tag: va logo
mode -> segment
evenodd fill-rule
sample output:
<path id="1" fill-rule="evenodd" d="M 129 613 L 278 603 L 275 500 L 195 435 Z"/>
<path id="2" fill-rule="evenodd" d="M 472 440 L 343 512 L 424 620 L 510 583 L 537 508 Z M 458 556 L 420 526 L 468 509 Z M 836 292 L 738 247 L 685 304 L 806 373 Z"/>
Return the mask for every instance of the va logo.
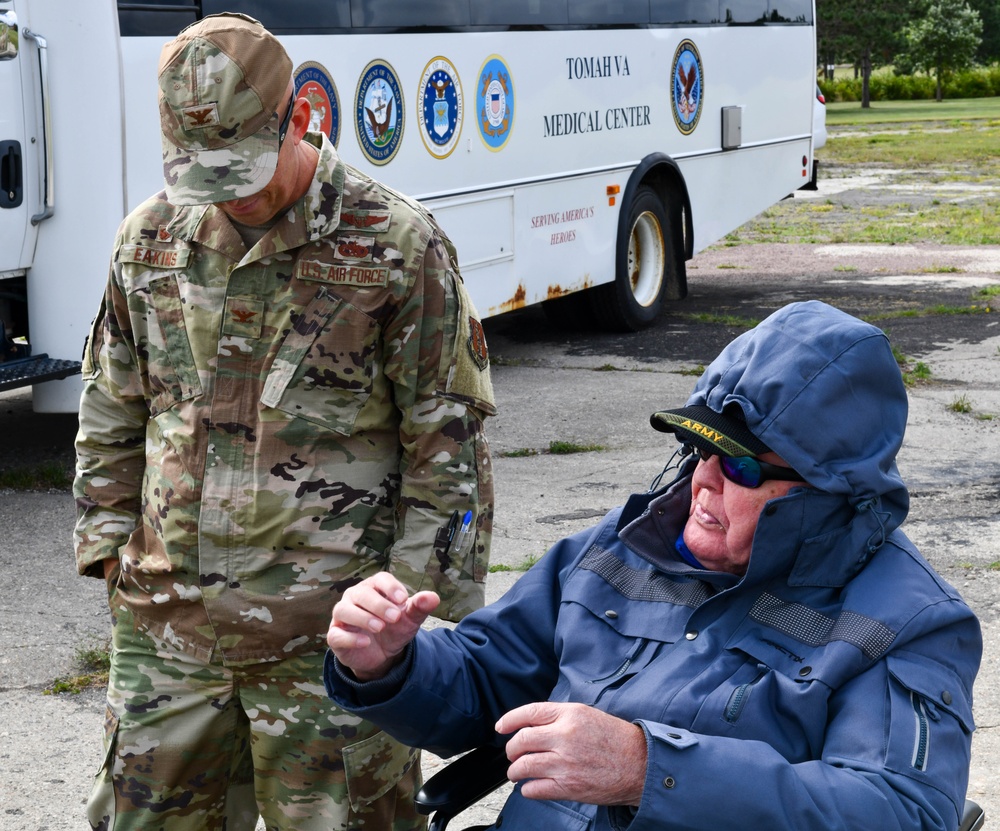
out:
<path id="1" fill-rule="evenodd" d="M 395 72 L 387 62 L 376 59 L 367 65 L 359 80 L 355 100 L 355 124 L 358 140 L 363 153 L 374 165 L 385 165 L 394 157 L 401 143 L 404 125 L 404 104 L 401 88 Z"/>
<path id="2" fill-rule="evenodd" d="M 676 126 L 683 134 L 688 135 L 695 130 L 701 114 L 703 97 L 703 72 L 701 59 L 695 44 L 689 40 L 683 40 L 676 49 L 671 72 L 671 97 L 673 114 Z"/>
<path id="3" fill-rule="evenodd" d="M 454 66 L 444 57 L 436 57 L 430 61 L 424 69 L 420 84 L 422 99 L 418 113 L 421 126 L 421 136 L 428 151 L 437 158 L 445 158 L 454 150 L 461 133 L 463 117 L 463 96 L 458 74 Z"/>
<path id="4" fill-rule="evenodd" d="M 500 56 L 494 55 L 489 57 L 480 70 L 477 89 L 476 106 L 481 137 L 489 150 L 498 151 L 502 149 L 510 137 L 515 116 L 515 97 L 511 74 L 504 60 Z"/>
<path id="5" fill-rule="evenodd" d="M 326 134 L 335 146 L 339 146 L 340 130 L 340 102 L 336 86 L 330 74 L 320 63 L 307 62 L 300 65 L 294 72 L 294 85 L 297 98 L 303 98 L 310 104 L 311 110 L 309 130 L 313 132 L 321 132 Z"/>

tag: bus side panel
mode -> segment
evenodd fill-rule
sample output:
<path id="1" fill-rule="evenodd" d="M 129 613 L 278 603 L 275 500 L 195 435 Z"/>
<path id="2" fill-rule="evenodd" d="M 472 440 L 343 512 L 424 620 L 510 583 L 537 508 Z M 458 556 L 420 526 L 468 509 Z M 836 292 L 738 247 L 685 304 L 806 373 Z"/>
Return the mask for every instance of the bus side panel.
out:
<path id="1" fill-rule="evenodd" d="M 62 0 L 30 0 L 31 28 L 46 39 L 48 50 L 48 80 L 53 139 L 55 200 L 53 217 L 40 222 L 33 264 L 27 277 L 31 339 L 34 353 L 47 353 L 52 358 L 80 360 L 92 317 L 99 307 L 115 231 L 123 215 L 122 120 L 117 11 L 113 2 L 66 3 Z M 78 407 L 81 388 L 80 375 L 34 386 L 33 405 L 36 412 L 74 412 Z"/>
<path id="2" fill-rule="evenodd" d="M 613 249 L 616 231 L 604 193 L 609 179 L 622 178 L 649 153 L 666 153 L 697 180 L 689 185 L 697 248 L 709 245 L 801 185 L 801 173 L 811 166 L 810 142 L 814 80 L 814 28 L 778 25 L 550 32 L 539 31 L 462 33 L 289 35 L 281 37 L 296 67 L 310 61 L 324 66 L 336 86 L 340 105 L 339 152 L 346 162 L 435 208 L 444 229 L 455 242 L 479 312 L 487 316 L 571 290 L 614 279 Z M 129 208 L 162 188 L 155 74 L 162 38 L 128 38 L 123 40 L 128 126 Z M 399 147 L 385 164 L 374 164 L 362 153 L 357 124 L 359 79 L 376 59 L 396 74 L 403 101 L 404 123 Z M 427 68 L 439 57 L 454 66 L 463 99 L 461 132 L 450 153 L 439 159 L 428 150 L 419 117 Z M 693 44 L 701 60 L 703 99 L 697 127 L 685 135 L 676 125 L 671 98 L 674 56 L 685 39 Z M 484 113 L 476 98 L 490 78 L 496 79 L 497 60 L 505 67 L 514 110 L 505 141 L 490 147 L 483 136 Z M 498 195 L 513 192 L 513 228 L 497 221 L 493 208 L 480 204 L 469 216 L 449 206 L 450 200 Z M 722 150 L 722 109 L 742 107 L 742 146 L 738 149 Z M 516 260 L 481 262 L 483 253 L 499 249 L 512 234 Z M 561 227 L 536 221 L 540 216 L 563 215 L 574 218 Z M 774 148 L 762 157 L 754 148 L 765 143 Z M 762 188 L 760 162 L 770 165 Z"/>

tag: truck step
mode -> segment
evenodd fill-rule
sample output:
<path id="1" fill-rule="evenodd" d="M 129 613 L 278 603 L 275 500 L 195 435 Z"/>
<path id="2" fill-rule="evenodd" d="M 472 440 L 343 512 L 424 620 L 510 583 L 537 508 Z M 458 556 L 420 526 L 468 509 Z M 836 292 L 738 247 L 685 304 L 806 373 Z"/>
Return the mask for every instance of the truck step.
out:
<path id="1" fill-rule="evenodd" d="M 0 391 L 13 389 L 47 381 L 62 379 L 81 372 L 81 363 L 76 361 L 51 359 L 45 354 L 36 356 L 0 363 Z"/>

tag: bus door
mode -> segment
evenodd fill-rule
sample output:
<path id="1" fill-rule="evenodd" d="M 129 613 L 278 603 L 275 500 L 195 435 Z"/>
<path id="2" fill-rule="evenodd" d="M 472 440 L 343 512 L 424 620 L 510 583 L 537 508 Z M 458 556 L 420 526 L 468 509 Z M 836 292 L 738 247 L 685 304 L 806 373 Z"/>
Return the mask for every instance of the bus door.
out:
<path id="1" fill-rule="evenodd" d="M 30 265 L 37 229 L 30 223 L 36 187 L 31 175 L 34 169 L 35 151 L 31 140 L 35 131 L 26 128 L 26 111 L 22 96 L 22 84 L 31 82 L 36 74 L 24 65 L 36 55 L 34 44 L 24 34 L 24 23 L 12 2 L 0 0 L 0 241 L 0 286 Z M 10 313 L 0 312 L 0 318 L 8 317 Z"/>

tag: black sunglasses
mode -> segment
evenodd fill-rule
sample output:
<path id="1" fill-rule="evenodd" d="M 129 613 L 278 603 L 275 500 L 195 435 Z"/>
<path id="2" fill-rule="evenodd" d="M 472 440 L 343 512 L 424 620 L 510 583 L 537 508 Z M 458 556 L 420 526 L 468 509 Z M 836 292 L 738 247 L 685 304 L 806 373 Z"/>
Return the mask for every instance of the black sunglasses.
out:
<path id="1" fill-rule="evenodd" d="M 758 488 L 764 481 L 771 480 L 796 481 L 805 481 L 803 476 L 793 469 L 789 467 L 774 465 L 764 462 L 752 456 L 727 456 L 707 451 L 700 448 L 695 448 L 696 452 L 701 459 L 706 461 L 713 456 L 719 455 L 721 470 L 725 478 L 739 486 L 749 488 Z"/>
<path id="2" fill-rule="evenodd" d="M 292 113 L 296 99 L 294 93 L 290 99 L 289 104 L 279 126 L 278 145 L 279 151 L 289 127 Z"/>

